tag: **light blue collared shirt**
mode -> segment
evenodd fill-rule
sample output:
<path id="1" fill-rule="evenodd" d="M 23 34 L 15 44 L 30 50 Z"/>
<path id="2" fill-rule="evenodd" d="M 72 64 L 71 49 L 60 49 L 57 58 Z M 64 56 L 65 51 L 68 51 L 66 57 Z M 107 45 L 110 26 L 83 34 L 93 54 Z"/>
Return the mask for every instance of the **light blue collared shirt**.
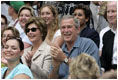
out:
<path id="1" fill-rule="evenodd" d="M 98 48 L 95 43 L 91 40 L 87 38 L 83 38 L 79 36 L 78 36 L 76 41 L 75 41 L 74 45 L 71 50 L 72 51 L 68 52 L 66 43 L 63 44 L 62 49 L 64 53 L 65 53 L 67 57 L 72 58 L 76 57 L 82 53 L 86 53 L 94 57 L 95 58 L 97 63 L 98 63 L 98 64 L 100 68 L 100 63 L 99 52 Z M 61 79 L 62 78 L 66 78 L 67 80 L 69 73 L 69 66 L 67 64 L 63 63 L 60 65 L 59 72 L 59 78 Z"/>

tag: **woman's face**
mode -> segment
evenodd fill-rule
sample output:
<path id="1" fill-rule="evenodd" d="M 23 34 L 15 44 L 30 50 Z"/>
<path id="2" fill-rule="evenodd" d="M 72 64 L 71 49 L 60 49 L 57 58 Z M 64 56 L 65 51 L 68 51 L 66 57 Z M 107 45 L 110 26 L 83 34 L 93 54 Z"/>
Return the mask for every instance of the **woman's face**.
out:
<path id="1" fill-rule="evenodd" d="M 34 43 L 38 42 L 42 40 L 42 35 L 36 24 L 33 23 L 31 24 L 27 27 L 27 32 L 28 30 L 27 35 L 28 37 L 31 42 Z"/>
<path id="2" fill-rule="evenodd" d="M 21 55 L 21 50 L 20 50 L 18 41 L 14 39 L 11 39 L 7 41 L 4 47 L 3 51 L 3 55 L 5 59 L 9 62 L 9 61 L 12 62 L 19 60 L 19 59 Z"/>
<path id="3" fill-rule="evenodd" d="M 88 20 L 89 19 L 86 19 L 84 11 L 81 9 L 75 9 L 74 14 L 73 12 L 74 17 L 80 20 L 80 28 L 83 24 L 84 26 Z"/>
<path id="4" fill-rule="evenodd" d="M 49 24 L 53 22 L 54 18 L 52 11 L 47 7 L 45 7 L 41 9 L 41 11 L 40 15 L 46 22 L 46 24 Z"/>
<path id="5" fill-rule="evenodd" d="M 25 29 L 25 25 L 31 16 L 32 16 L 30 11 L 27 9 L 23 9 L 20 13 L 19 18 L 19 22 L 22 28 Z"/>
<path id="6" fill-rule="evenodd" d="M 2 38 L 2 42 L 3 46 L 4 46 L 7 40 L 13 37 L 14 37 L 12 30 L 5 30 L 3 33 Z"/>

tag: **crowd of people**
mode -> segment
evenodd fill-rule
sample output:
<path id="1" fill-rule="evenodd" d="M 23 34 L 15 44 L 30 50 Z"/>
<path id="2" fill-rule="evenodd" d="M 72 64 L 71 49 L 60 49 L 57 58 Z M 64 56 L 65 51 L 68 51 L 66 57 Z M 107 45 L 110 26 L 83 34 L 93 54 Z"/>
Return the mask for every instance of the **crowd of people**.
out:
<path id="1" fill-rule="evenodd" d="M 117 77 L 117 1 L 2 1 L 1 4 L 1 79 L 116 79 Z"/>

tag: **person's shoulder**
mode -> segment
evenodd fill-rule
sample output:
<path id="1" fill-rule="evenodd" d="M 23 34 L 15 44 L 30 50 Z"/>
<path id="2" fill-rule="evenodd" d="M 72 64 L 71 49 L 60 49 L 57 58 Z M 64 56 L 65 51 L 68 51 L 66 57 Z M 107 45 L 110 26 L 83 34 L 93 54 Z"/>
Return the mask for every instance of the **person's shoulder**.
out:
<path id="1" fill-rule="evenodd" d="M 98 34 L 98 33 L 95 29 L 89 28 L 88 29 L 89 32 Z"/>
<path id="2" fill-rule="evenodd" d="M 50 48 L 50 45 L 45 41 L 43 41 L 41 45 L 41 48 L 42 46 L 45 50 L 46 49 Z"/>
<path id="3" fill-rule="evenodd" d="M 84 33 L 88 35 L 92 35 L 91 36 L 96 34 L 99 35 L 99 33 L 94 29 L 87 27 L 86 27 L 83 32 Z"/>
<path id="4" fill-rule="evenodd" d="M 44 55 L 49 55 L 50 53 L 50 45 L 45 41 L 43 41 L 38 50 L 40 51 L 41 49 Z"/>
<path id="5" fill-rule="evenodd" d="M 106 32 L 110 30 L 109 26 L 106 27 L 100 31 L 100 34 L 104 34 Z"/>
<path id="6" fill-rule="evenodd" d="M 83 37 L 80 37 L 80 41 L 82 42 L 79 43 L 84 44 L 94 44 L 94 40 L 93 42 L 91 39 Z"/>
<path id="7" fill-rule="evenodd" d="M 17 73 L 15 75 L 23 74 L 27 75 L 31 78 L 33 78 L 31 71 L 27 65 L 23 64 L 20 63 L 15 70 L 14 73 Z"/>
<path id="8" fill-rule="evenodd" d="M 18 72 L 20 72 L 25 71 L 23 72 L 27 71 L 25 72 L 30 71 L 29 67 L 27 65 L 23 64 L 20 63 L 17 67 L 18 68 L 16 68 Z"/>
<path id="9" fill-rule="evenodd" d="M 2 67 L 1 70 L 1 72 L 7 70 L 8 67 Z"/>
<path id="10" fill-rule="evenodd" d="M 80 37 L 80 40 L 83 42 L 93 41 L 91 39 L 84 37 Z"/>

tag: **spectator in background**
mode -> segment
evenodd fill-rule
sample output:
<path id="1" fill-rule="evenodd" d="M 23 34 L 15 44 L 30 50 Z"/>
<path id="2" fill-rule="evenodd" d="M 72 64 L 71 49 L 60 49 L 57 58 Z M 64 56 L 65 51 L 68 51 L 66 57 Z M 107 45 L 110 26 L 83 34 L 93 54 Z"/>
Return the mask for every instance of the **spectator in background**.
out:
<path id="1" fill-rule="evenodd" d="M 8 23 L 7 19 L 5 15 L 1 15 L 1 30 L 2 32 L 4 28 L 5 29 L 6 28 Z"/>
<path id="2" fill-rule="evenodd" d="M 78 57 L 77 57 L 73 59 L 72 60 L 72 61 L 69 66 L 69 78 L 74 79 L 96 79 L 100 77 L 100 72 L 97 62 L 96 64 L 96 60 L 91 56 L 85 53 L 80 54 Z"/>
<path id="3" fill-rule="evenodd" d="M 1 42 L 2 45 L 2 48 L 4 48 L 4 46 L 7 40 L 13 37 L 20 37 L 20 35 L 17 29 L 13 27 L 9 27 L 5 28 L 2 32 L 1 37 L 2 38 L 1 40 L 2 44 Z"/>
<path id="4" fill-rule="evenodd" d="M 8 61 L 8 65 L 7 66 L 9 67 L 3 67 L 1 70 L 1 78 L 4 79 L 33 79 L 33 76 L 29 68 L 25 65 L 20 62 L 20 59 L 24 49 L 24 45 L 21 39 L 17 38 L 13 38 L 8 40 L 7 41 L 4 48 L 3 53 L 4 58 Z"/>
<path id="5" fill-rule="evenodd" d="M 106 31 L 103 35 L 102 40 L 103 44 L 101 56 L 101 60 L 102 70 L 105 72 L 113 69 L 117 69 L 117 1 L 110 1 L 108 2 L 107 2 L 106 17 L 108 21 L 110 29 L 111 30 Z"/>
<path id="6" fill-rule="evenodd" d="M 8 25 L 11 20 L 12 22 L 12 19 L 8 12 L 9 4 L 9 2 L 7 1 L 1 1 L 1 14 L 5 16 L 6 16 L 6 17 L 8 21 Z"/>
<path id="7" fill-rule="evenodd" d="M 80 20 L 80 31 L 82 32 L 79 33 L 80 37 L 84 37 L 89 38 L 95 42 L 98 47 L 99 47 L 99 44 L 100 40 L 98 32 L 93 29 L 92 29 L 87 25 L 90 25 L 91 12 L 88 6 L 87 6 L 83 4 L 79 4 L 78 6 L 74 8 L 73 12 L 73 16 L 78 19 Z"/>
<path id="8" fill-rule="evenodd" d="M 43 5 L 40 9 L 40 17 L 41 17 L 46 21 L 47 29 L 48 30 L 46 38 L 46 42 L 50 45 L 62 46 L 63 42 L 63 39 L 62 39 L 60 31 L 58 25 L 58 15 L 57 11 L 55 7 L 51 5 Z"/>
<path id="9" fill-rule="evenodd" d="M 49 71 L 51 71 L 49 75 L 50 80 L 51 79 L 54 78 L 59 79 L 57 78 L 61 79 L 64 78 L 68 78 L 69 72 L 69 64 L 71 63 L 71 59 L 79 55 L 84 52 L 85 53 L 86 53 L 94 57 L 100 68 L 99 52 L 99 51 L 95 43 L 91 40 L 86 38 L 81 38 L 83 37 L 78 36 L 78 34 L 80 31 L 79 26 L 80 28 L 80 24 L 78 19 L 74 18 L 75 17 L 68 15 L 64 15 L 66 16 L 63 16 L 61 20 L 59 26 L 60 24 L 61 35 L 62 33 L 62 38 L 64 39 L 64 43 L 62 47 L 62 50 L 61 48 L 52 46 L 51 49 L 51 54 L 53 61 L 53 63 L 51 67 L 52 70 Z"/>
<path id="10" fill-rule="evenodd" d="M 23 63 L 29 66 L 33 74 L 35 79 L 46 79 L 48 77 L 49 69 L 49 68 L 51 64 L 52 59 L 50 55 L 50 46 L 46 43 L 45 39 L 47 34 L 47 27 L 44 20 L 38 17 L 34 17 L 30 18 L 26 24 L 25 31 L 26 34 L 32 43 L 33 45 L 30 47 L 24 50 L 24 55 L 23 53 L 22 59 Z"/>
<path id="11" fill-rule="evenodd" d="M 104 16 L 106 7 L 106 3 L 108 2 L 105 1 L 91 1 L 90 5 L 90 9 L 92 13 L 92 16 L 94 24 L 93 28 L 99 33 L 100 33 L 100 31 L 104 28 L 108 26 L 108 22 L 105 20 Z"/>
<path id="12" fill-rule="evenodd" d="M 9 1 L 9 5 L 8 12 L 11 17 L 12 17 L 12 22 L 11 20 L 8 26 L 15 26 L 17 24 L 18 20 L 18 12 L 20 8 L 24 5 L 26 4 L 22 1 Z"/>
<path id="13" fill-rule="evenodd" d="M 18 30 L 13 27 L 8 27 L 6 28 L 2 31 L 1 38 L 1 46 L 2 44 L 1 49 L 1 57 L 2 67 L 8 64 L 7 63 L 7 62 L 2 55 L 3 55 L 3 49 L 6 43 L 6 41 L 13 37 L 18 37 L 19 39 L 20 35 L 18 31 Z"/>
<path id="14" fill-rule="evenodd" d="M 39 16 L 39 12 L 41 5 L 42 7 L 43 1 L 24 1 L 24 2 L 27 6 L 31 6 L 33 9 L 36 16 Z"/>

